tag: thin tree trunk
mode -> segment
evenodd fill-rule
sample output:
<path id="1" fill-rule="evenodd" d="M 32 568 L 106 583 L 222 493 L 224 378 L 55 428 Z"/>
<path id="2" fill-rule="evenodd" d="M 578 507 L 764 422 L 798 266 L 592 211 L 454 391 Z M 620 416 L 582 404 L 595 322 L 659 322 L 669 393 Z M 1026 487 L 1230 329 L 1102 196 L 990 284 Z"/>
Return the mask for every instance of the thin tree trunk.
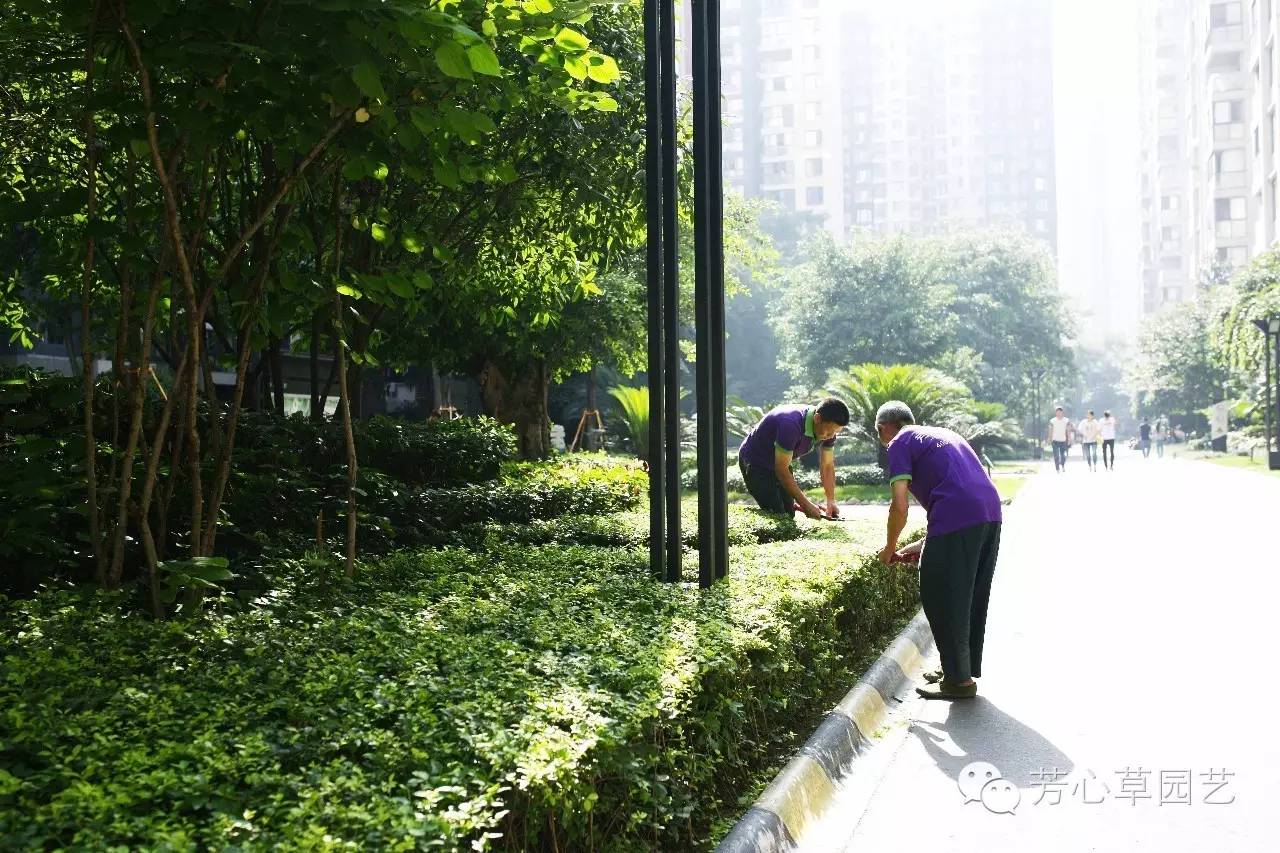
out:
<path id="1" fill-rule="evenodd" d="M 176 188 L 164 161 L 161 150 L 150 76 L 133 33 L 120 6 L 117 10 L 117 17 L 129 48 L 138 76 L 143 101 L 148 146 L 163 196 L 166 226 L 187 304 L 188 355 L 185 393 L 187 414 L 187 448 L 192 496 L 191 503 L 190 556 L 203 556 L 199 551 L 202 523 L 203 498 L 200 466 L 201 458 L 197 416 L 198 372 L 203 357 L 201 312 L 197 300 L 194 276 L 184 239 Z"/>
<path id="2" fill-rule="evenodd" d="M 270 374 L 272 385 L 272 397 L 275 410 L 281 415 L 285 415 L 284 386 L 284 380 L 282 372 L 281 348 L 284 341 L 272 334 L 269 339 L 268 353 Z"/>
<path id="3" fill-rule="evenodd" d="M 85 145 L 87 190 L 86 213 L 86 243 L 81 306 L 81 355 L 84 414 L 87 508 L 89 517 L 91 549 L 97 580 L 104 584 L 106 580 L 106 563 L 101 534 L 101 524 L 98 504 L 94 410 L 95 381 L 92 348 L 91 315 L 93 293 L 95 244 L 93 233 L 97 212 L 97 177 L 96 122 L 92 106 L 94 74 L 96 28 L 101 3 L 95 2 L 90 17 L 85 55 L 86 78 L 85 83 Z"/>
<path id="4" fill-rule="evenodd" d="M 321 402 L 319 383 L 319 363 L 320 339 L 322 332 L 322 325 L 321 312 L 317 309 L 313 314 L 309 353 L 310 407 L 310 416 L 312 420 L 320 420 L 323 416 L 323 409 Z"/>
<path id="5" fill-rule="evenodd" d="M 116 519 L 111 565 L 108 577 L 108 586 L 115 587 L 120 583 L 123 571 L 124 543 L 128 526 L 129 501 L 132 492 L 134 460 L 142 430 L 146 381 L 150 368 L 150 349 L 152 340 L 156 301 L 162 281 L 163 267 L 159 267 L 149 289 L 141 345 L 135 368 L 129 371 L 131 381 L 129 405 L 130 425 L 127 441 L 120 467 Z"/>
<path id="6" fill-rule="evenodd" d="M 342 297 L 336 288 L 336 282 L 342 266 L 342 225 L 341 216 L 334 216 L 336 230 L 333 269 L 333 322 L 337 351 L 337 368 L 339 391 L 339 407 L 342 414 L 347 463 L 347 526 L 345 571 L 348 579 L 353 578 L 356 551 L 357 517 L 356 493 L 357 485 L 357 462 L 346 368 L 346 343 L 344 329 Z M 336 212 L 340 204 L 339 185 L 335 179 L 334 207 Z"/>

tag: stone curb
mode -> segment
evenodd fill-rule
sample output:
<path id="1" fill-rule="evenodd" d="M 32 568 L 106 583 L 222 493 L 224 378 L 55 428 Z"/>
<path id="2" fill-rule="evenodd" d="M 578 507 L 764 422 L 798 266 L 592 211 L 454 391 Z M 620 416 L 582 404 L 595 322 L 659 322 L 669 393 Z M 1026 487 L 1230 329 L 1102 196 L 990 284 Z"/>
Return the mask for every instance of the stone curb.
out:
<path id="1" fill-rule="evenodd" d="M 828 713 L 817 730 L 716 848 L 717 853 L 770 853 L 795 850 L 832 801 L 840 778 L 849 770 L 858 756 L 869 746 L 872 733 L 883 724 L 894 696 L 908 683 L 933 648 L 933 638 L 922 611 L 918 613 L 834 709 Z"/>

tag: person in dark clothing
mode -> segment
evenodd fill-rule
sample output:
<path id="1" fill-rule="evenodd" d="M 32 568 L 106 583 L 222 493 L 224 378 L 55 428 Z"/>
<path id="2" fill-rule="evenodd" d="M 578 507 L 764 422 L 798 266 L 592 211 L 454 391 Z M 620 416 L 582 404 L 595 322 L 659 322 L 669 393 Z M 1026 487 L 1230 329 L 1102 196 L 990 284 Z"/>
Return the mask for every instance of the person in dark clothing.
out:
<path id="1" fill-rule="evenodd" d="M 1147 418 L 1144 418 L 1139 427 L 1139 443 L 1142 454 L 1144 458 L 1149 458 L 1151 447 L 1151 437 L 1152 427 Z"/>
<path id="2" fill-rule="evenodd" d="M 976 696 L 976 677 L 980 677 L 987 611 L 1003 522 L 1000 496 L 971 447 L 960 435 L 948 429 L 915 425 L 913 413 L 906 404 L 896 401 L 884 404 L 877 413 L 876 428 L 879 439 L 887 448 L 892 497 L 888 520 L 887 542 L 879 557 L 887 563 L 920 552 L 920 599 L 941 657 L 941 670 L 925 676 L 936 685 L 916 691 L 927 698 L 956 699 Z M 898 539 L 907 522 L 909 493 L 925 510 L 929 521 L 922 549 L 914 545 L 898 551 Z"/>
<path id="3" fill-rule="evenodd" d="M 810 518 L 824 518 L 824 511 L 809 499 L 796 483 L 791 470 L 792 462 L 819 447 L 820 475 L 826 498 L 825 517 L 836 518 L 840 514 L 835 499 L 835 472 L 834 447 L 836 434 L 849 423 L 848 405 L 835 398 L 827 398 L 816 406 L 782 405 L 770 411 L 745 439 L 739 451 L 739 464 L 747 489 L 762 509 L 791 515 L 793 502 Z"/>

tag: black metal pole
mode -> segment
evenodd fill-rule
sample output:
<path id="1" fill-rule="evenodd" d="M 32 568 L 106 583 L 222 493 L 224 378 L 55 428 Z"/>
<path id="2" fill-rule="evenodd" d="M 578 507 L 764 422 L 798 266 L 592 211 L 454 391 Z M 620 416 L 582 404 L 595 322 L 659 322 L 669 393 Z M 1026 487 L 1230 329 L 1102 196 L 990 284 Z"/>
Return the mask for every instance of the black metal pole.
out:
<path id="1" fill-rule="evenodd" d="M 664 553 L 666 530 L 666 512 L 665 383 L 663 246 L 662 135 L 660 33 L 659 0 L 644 0 L 646 143 L 645 160 L 647 240 L 648 356 L 647 364 L 649 395 L 648 453 L 650 516 L 650 564 L 653 575 L 665 578 Z M 677 446 L 674 451 L 678 459 L 679 450 Z"/>
<path id="2" fill-rule="evenodd" d="M 727 572 L 727 541 L 725 500 L 724 403 L 723 307 L 722 178 L 719 138 L 720 107 L 719 66 L 719 0 L 692 0 L 694 155 L 695 303 L 696 392 L 698 415 L 699 546 L 699 582 L 704 589 Z"/>
<path id="3" fill-rule="evenodd" d="M 708 97 L 711 173 L 709 178 L 713 183 L 710 200 L 714 210 L 711 223 L 712 287 L 710 312 L 712 321 L 711 350 L 713 361 L 712 375 L 713 433 L 715 463 L 713 484 L 714 532 L 717 544 L 714 574 L 717 579 L 725 577 L 728 571 L 727 512 L 727 441 L 726 422 L 727 410 L 726 315 L 724 284 L 724 264 L 723 144 L 720 0 L 710 3 L 709 41 L 713 47 L 709 52 L 708 69 Z"/>
<path id="4" fill-rule="evenodd" d="M 674 583 L 680 581 L 683 552 L 681 513 L 681 470 L 682 444 L 680 410 L 680 344 L 679 237 L 677 167 L 677 80 L 675 60 L 675 0 L 658 0 L 658 31 L 659 63 L 662 76 L 658 88 L 661 135 L 662 248 L 663 292 L 663 321 L 666 471 L 666 579 Z"/>

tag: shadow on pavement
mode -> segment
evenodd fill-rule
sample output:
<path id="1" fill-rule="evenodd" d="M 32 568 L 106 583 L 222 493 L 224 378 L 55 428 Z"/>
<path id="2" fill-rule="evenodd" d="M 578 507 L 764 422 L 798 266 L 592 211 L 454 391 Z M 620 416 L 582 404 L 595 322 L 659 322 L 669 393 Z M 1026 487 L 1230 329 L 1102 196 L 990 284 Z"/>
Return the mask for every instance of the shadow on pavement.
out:
<path id="1" fill-rule="evenodd" d="M 969 762 L 982 761 L 995 765 L 1004 777 L 1021 788 L 1032 788 L 1054 780 L 1047 772 L 1056 768 L 1061 779 L 1074 768 L 1072 760 L 1042 735 L 1006 713 L 988 699 L 980 696 L 971 701 L 951 702 L 946 720 L 939 724 L 914 720 L 911 729 L 942 772 L 954 780 Z"/>

